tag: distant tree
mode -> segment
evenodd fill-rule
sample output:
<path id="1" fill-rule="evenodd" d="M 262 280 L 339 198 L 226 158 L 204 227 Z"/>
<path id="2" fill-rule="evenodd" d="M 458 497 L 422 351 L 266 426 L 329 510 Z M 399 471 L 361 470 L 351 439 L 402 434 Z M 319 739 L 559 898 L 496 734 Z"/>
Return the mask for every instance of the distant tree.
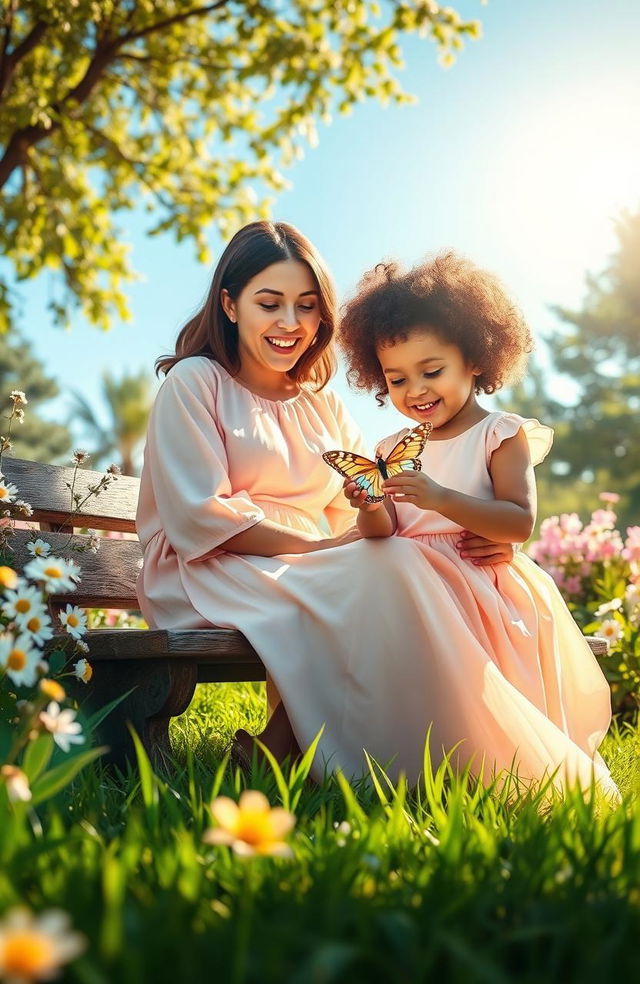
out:
<path id="1" fill-rule="evenodd" d="M 192 239 L 200 261 L 208 262 L 206 233 L 213 223 L 224 236 L 239 224 L 268 214 L 269 194 L 285 186 L 281 171 L 316 141 L 316 121 L 329 122 L 333 111 L 346 112 L 365 97 L 398 103 L 408 100 L 393 72 L 402 65 L 401 36 L 416 33 L 435 42 L 445 64 L 467 37 L 479 37 L 478 21 L 463 22 L 453 8 L 428 0 L 220 0 L 211 3 L 174 0 L 2 0 L 0 14 L 0 249 L 21 281 L 49 268 L 57 273 L 63 292 L 50 304 L 55 320 L 67 324 L 72 307 L 78 306 L 91 323 L 108 328 L 110 315 L 129 316 L 122 284 L 133 277 L 124 240 L 111 216 L 142 204 L 154 217 L 149 233 L 155 235 L 171 228 L 178 240 Z M 11 325 L 17 297 L 10 277 L 0 278 L 0 330 Z"/>
<path id="2" fill-rule="evenodd" d="M 586 513 L 597 506 L 600 491 L 616 491 L 623 497 L 618 510 L 621 525 L 640 523 L 640 306 L 640 212 L 623 214 L 616 226 L 618 245 L 605 270 L 598 275 L 588 275 L 586 298 L 580 311 L 555 306 L 551 309 L 560 320 L 556 331 L 546 339 L 551 366 L 544 371 L 536 361 L 527 380 L 500 400 L 500 404 L 524 415 L 538 417 L 555 425 L 555 440 L 551 459 L 538 469 L 541 517 L 551 512 L 580 511 Z M 568 402 L 560 402 L 564 376 L 579 393 Z"/>
<path id="3" fill-rule="evenodd" d="M 553 308 L 563 325 L 548 341 L 555 370 L 570 377 L 579 389 L 579 395 L 573 406 L 561 407 L 554 458 L 566 463 L 568 479 L 582 476 L 595 477 L 602 491 L 602 482 L 623 495 L 620 512 L 629 522 L 640 523 L 640 212 L 624 214 L 616 224 L 618 246 L 607 267 L 601 274 L 588 276 L 586 297 L 582 309 L 575 311 L 562 307 Z"/>
<path id="4" fill-rule="evenodd" d="M 15 389 L 24 391 L 28 400 L 24 421 L 21 425 L 14 420 L 12 434 L 12 450 L 6 453 L 16 457 L 22 457 L 47 463 L 59 460 L 70 452 L 72 440 L 69 430 L 63 425 L 44 419 L 38 415 L 37 407 L 59 395 L 59 388 L 56 382 L 45 374 L 44 366 L 34 356 L 27 342 L 17 332 L 9 339 L 5 336 L 0 336 L 0 404 L 2 415 L 6 418 L 12 404 L 9 398 L 10 392 Z M 4 419 L 1 423 L 0 431 L 6 435 L 8 421 Z"/>
<path id="5" fill-rule="evenodd" d="M 80 424 L 84 430 L 86 449 L 91 455 L 91 463 L 93 467 L 115 462 L 121 467 L 123 474 L 136 475 L 136 454 L 145 435 L 148 418 L 153 400 L 152 378 L 144 369 L 136 374 L 124 373 L 117 381 L 108 370 L 103 373 L 102 397 L 110 420 L 106 427 L 101 424 L 91 404 L 80 394 L 74 393 L 73 421 Z"/>

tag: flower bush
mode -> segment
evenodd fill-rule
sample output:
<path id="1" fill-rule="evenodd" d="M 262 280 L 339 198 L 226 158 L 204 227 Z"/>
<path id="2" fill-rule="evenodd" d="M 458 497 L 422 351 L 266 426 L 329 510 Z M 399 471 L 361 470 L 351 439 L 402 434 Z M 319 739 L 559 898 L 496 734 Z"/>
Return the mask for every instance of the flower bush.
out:
<path id="1" fill-rule="evenodd" d="M 541 523 L 540 539 L 530 544 L 527 553 L 551 575 L 584 632 L 607 638 L 610 653 L 602 661 L 602 666 L 612 689 L 614 711 L 626 717 L 634 717 L 640 704 L 640 526 L 627 527 L 625 537 L 616 527 L 617 516 L 613 508 L 619 498 L 616 493 L 606 492 L 599 496 L 604 506 L 595 510 L 585 525 L 575 513 L 549 517 Z"/>

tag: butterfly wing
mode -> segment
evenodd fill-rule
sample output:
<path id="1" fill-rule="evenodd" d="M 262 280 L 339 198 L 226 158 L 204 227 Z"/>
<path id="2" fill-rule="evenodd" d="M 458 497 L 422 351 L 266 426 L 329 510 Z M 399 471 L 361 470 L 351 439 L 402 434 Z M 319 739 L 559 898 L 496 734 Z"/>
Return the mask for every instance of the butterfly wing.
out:
<path id="1" fill-rule="evenodd" d="M 323 459 L 344 478 L 356 483 L 359 489 L 363 490 L 367 493 L 365 502 L 379 502 L 385 497 L 381 487 L 382 476 L 375 462 L 361 455 L 346 451 L 337 451 L 323 452 Z"/>
<path id="2" fill-rule="evenodd" d="M 404 471 L 421 471 L 420 456 L 430 435 L 432 428 L 431 422 L 424 422 L 408 433 L 402 440 L 397 443 L 385 460 L 385 465 L 388 476 L 392 477 Z"/>

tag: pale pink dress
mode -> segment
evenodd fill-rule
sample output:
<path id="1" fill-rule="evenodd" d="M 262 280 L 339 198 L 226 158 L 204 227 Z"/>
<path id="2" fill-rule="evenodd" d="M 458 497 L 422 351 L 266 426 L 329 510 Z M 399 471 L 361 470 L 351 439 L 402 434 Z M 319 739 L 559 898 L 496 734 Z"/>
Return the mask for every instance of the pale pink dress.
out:
<path id="1" fill-rule="evenodd" d="M 323 515 L 335 533 L 353 524 L 354 513 L 343 498 L 341 478 L 324 463 L 320 453 L 332 447 L 363 451 L 362 439 L 336 394 L 327 389 L 282 402 L 256 397 L 218 365 L 200 356 L 178 362 L 162 385 L 150 419 L 137 520 L 145 563 L 139 582 L 140 607 L 150 626 L 164 628 L 219 626 L 239 629 L 256 649 L 281 694 L 299 744 L 304 749 L 324 727 L 312 774 L 320 778 L 326 763 L 352 777 L 364 772 L 364 748 L 396 777 L 401 770 L 414 782 L 422 769 L 425 736 L 430 725 L 432 758 L 462 741 L 459 754 L 490 770 L 517 767 L 520 777 L 538 779 L 556 770 L 588 787 L 593 768 L 602 787 L 616 791 L 597 750 L 610 722 L 610 697 L 606 681 L 551 579 L 522 553 L 512 563 L 482 569 L 461 558 L 454 545 L 460 528 L 436 514 L 398 503 L 400 534 L 387 539 L 364 540 L 314 553 L 267 558 L 224 552 L 224 540 L 267 517 L 295 529 L 320 534 L 317 524 Z M 548 427 L 497 411 L 456 439 L 426 444 L 423 467 L 439 482 L 483 498 L 493 496 L 487 464 L 493 449 L 523 426 L 530 442 L 534 462 L 542 459 L 552 440 Z"/>

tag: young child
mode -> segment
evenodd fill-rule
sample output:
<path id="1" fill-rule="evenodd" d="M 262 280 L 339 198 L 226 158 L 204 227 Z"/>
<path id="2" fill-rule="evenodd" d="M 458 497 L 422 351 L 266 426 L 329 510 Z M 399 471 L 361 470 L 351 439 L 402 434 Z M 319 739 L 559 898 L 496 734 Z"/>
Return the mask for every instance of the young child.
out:
<path id="1" fill-rule="evenodd" d="M 425 567 L 407 573 L 406 590 L 432 588 L 433 612 L 425 613 L 433 632 L 453 641 L 445 662 L 440 645 L 433 645 L 432 685 L 438 697 L 432 735 L 459 739 L 476 770 L 513 767 L 523 779 L 542 780 L 555 773 L 555 785 L 576 781 L 588 789 L 593 773 L 601 787 L 616 797 L 616 788 L 597 749 L 610 724 L 610 695 L 606 680 L 551 578 L 521 552 L 511 565 L 477 567 L 458 549 L 463 528 L 498 542 L 524 543 L 535 523 L 536 495 L 533 466 L 544 459 L 553 441 L 551 428 L 512 413 L 486 410 L 477 401 L 478 393 L 491 393 L 521 377 L 533 339 L 523 318 L 495 277 L 450 252 L 403 274 L 394 264 L 380 265 L 363 279 L 355 296 L 345 307 L 340 336 L 353 386 L 375 392 L 381 405 L 386 397 L 415 426 L 429 420 L 433 429 L 421 455 L 421 471 L 406 471 L 383 482 L 384 501 L 369 503 L 354 481 L 346 483 L 344 492 L 358 511 L 358 527 L 365 538 L 405 537 L 420 545 Z M 375 452 L 384 459 L 411 428 L 383 440 Z M 448 601 L 442 605 L 442 584 Z"/>

